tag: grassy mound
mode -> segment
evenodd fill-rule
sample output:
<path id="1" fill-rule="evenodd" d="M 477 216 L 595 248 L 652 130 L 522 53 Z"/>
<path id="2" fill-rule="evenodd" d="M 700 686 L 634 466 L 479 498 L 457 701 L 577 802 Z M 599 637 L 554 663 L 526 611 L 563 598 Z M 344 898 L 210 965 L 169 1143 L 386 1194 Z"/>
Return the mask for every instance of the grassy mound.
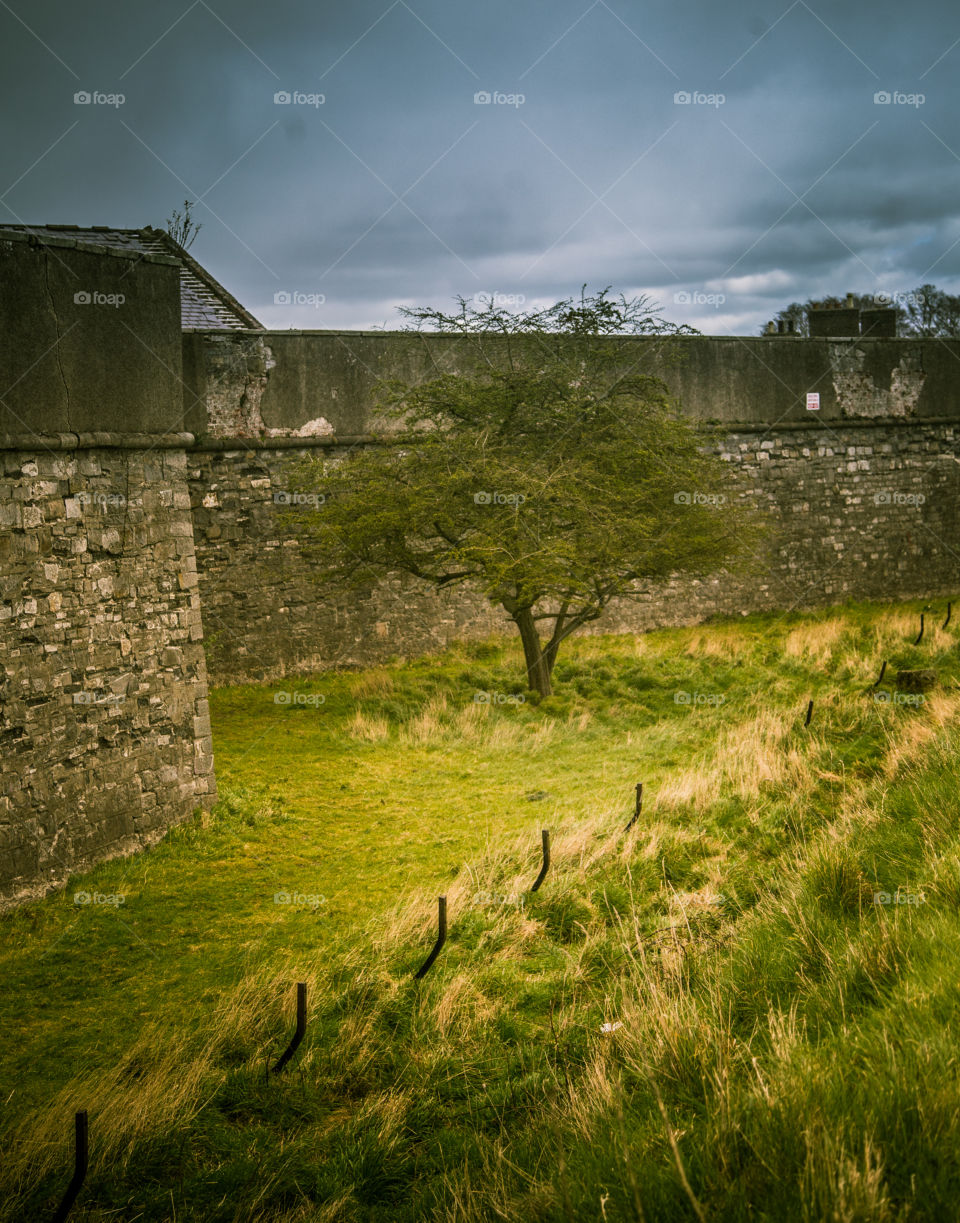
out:
<path id="1" fill-rule="evenodd" d="M 2 1219 L 45 1217 L 69 1180 L 72 1111 L 90 1110 L 91 1168 L 81 1202 L 87 1220 L 653 1220 L 929 1220 L 954 1218 L 960 1180 L 952 1152 L 960 1134 L 958 1098 L 960 845 L 955 762 L 960 741 L 960 657 L 952 631 L 929 630 L 917 647 L 915 609 L 859 606 L 817 617 L 759 617 L 631 638 L 582 639 L 558 665 L 558 695 L 538 705 L 513 681 L 518 659 L 512 646 L 464 647 L 432 660 L 292 683 L 286 689 L 325 700 L 275 703 L 273 687 L 223 690 L 214 701 L 218 772 L 225 795 L 211 820 L 173 831 L 158 849 L 73 880 L 66 894 L 4 916 L 5 1015 L 24 1035 L 4 1056 Z M 914 701 L 872 687 L 882 663 L 938 668 L 941 687 Z M 293 1033 L 296 981 L 308 983 L 309 1023 L 305 1041 L 282 1077 L 265 1073 Z M 412 977 L 433 942 L 439 893 L 449 901 L 450 938 L 425 980 Z M 552 830 L 552 868 L 536 894 L 540 827 Z M 119 906 L 72 906 L 78 888 L 127 897 Z M 646 784 L 642 818 L 626 832 L 637 780 Z"/>

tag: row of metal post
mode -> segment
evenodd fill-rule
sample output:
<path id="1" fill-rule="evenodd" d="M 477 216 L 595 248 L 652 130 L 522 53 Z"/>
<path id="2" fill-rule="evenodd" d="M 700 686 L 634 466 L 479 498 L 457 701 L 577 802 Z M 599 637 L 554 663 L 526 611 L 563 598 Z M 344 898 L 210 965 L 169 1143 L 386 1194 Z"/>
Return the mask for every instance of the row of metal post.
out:
<path id="1" fill-rule="evenodd" d="M 64 1223 L 82 1187 L 88 1169 L 88 1116 L 85 1110 L 75 1114 L 75 1160 L 73 1177 L 51 1223 Z M 284 1052 L 271 1069 L 271 1073 L 280 1073 L 291 1059 L 304 1038 L 307 1021 L 307 984 L 300 981 L 297 985 L 297 1015 L 295 1032 Z M 416 980 L 422 980 L 438 957 L 447 939 L 447 896 L 439 896 L 438 901 L 438 934 L 434 945 L 426 959 L 414 975 Z M 529 891 L 536 892 L 544 881 L 550 866 L 550 832 L 544 828 L 542 832 L 542 863 L 540 871 Z M 643 783 L 635 785 L 635 810 L 624 831 L 628 831 L 638 822 L 642 808 Z M 809 726 L 812 718 L 814 703 L 812 699 L 808 702 L 804 724 L 805 728 Z M 924 635 L 924 614 L 920 613 L 920 632 L 913 644 L 919 645 Z M 882 683 L 888 665 L 885 660 L 873 688 Z M 948 602 L 946 617 L 941 628 L 946 628 L 951 621 L 952 603 Z"/>

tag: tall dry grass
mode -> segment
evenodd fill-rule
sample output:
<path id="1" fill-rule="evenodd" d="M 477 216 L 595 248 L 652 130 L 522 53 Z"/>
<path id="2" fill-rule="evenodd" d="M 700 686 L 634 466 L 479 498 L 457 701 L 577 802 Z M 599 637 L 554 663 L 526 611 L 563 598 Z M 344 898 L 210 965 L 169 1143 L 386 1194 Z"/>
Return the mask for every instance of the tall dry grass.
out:
<path id="1" fill-rule="evenodd" d="M 722 725 L 716 743 L 702 753 L 693 765 L 674 772 L 658 785 L 654 809 L 666 812 L 687 808 L 705 812 L 721 793 L 732 792 L 742 799 L 757 798 L 766 786 L 791 786 L 801 790 L 811 781 L 807 768 L 807 753 L 788 741 L 796 727 L 796 715 L 762 709 L 744 721 Z"/>
<path id="2" fill-rule="evenodd" d="M 79 1073 L 49 1103 L 28 1113 L 14 1135 L 8 1137 L 3 1160 L 3 1181 L 7 1192 L 16 1194 L 34 1180 L 71 1164 L 72 1135 L 65 1132 L 65 1123 L 82 1109 L 87 1110 L 95 1134 L 90 1163 L 92 1172 L 126 1170 L 139 1147 L 175 1129 L 187 1127 L 224 1080 L 223 1072 L 216 1069 L 216 1054 L 222 1043 L 221 1035 L 202 1045 L 171 1028 L 149 1025 L 143 1028 L 112 1072 Z"/>
<path id="3" fill-rule="evenodd" d="M 740 721 L 728 720 L 693 765 L 666 770 L 638 825 L 624 835 L 621 800 L 611 794 L 553 830 L 550 897 L 575 896 L 583 936 L 562 948 L 562 968 L 553 969 L 559 1002 L 538 1038 L 542 1130 L 569 1143 L 622 1143 L 626 1161 L 644 1158 L 674 1165 L 694 1215 L 700 1208 L 685 1161 L 680 1100 L 702 1101 L 702 1128 L 717 1166 L 735 1176 L 741 1163 L 744 1118 L 768 1117 L 771 1140 L 790 1127 L 802 1147 L 803 1218 L 858 1221 L 896 1219 L 884 1173 L 884 1151 L 872 1135 L 852 1137 L 840 1120 L 811 1109 L 813 1047 L 796 999 L 783 1007 L 769 1001 L 765 1019 L 746 1035 L 737 1025 L 721 946 L 785 921 L 796 946 L 827 975 L 870 981 L 890 979 L 905 954 L 906 918 L 897 912 L 838 952 L 827 947 L 810 890 L 856 912 L 869 884 L 848 841 L 883 825 L 885 809 L 866 780 L 848 782 L 829 823 L 784 859 L 783 885 L 744 916 L 717 918 L 713 943 L 700 937 L 699 919 L 712 914 L 727 847 L 707 836 L 713 883 L 665 895 L 660 939 L 644 938 L 633 906 L 615 924 L 583 887 L 584 878 L 606 868 L 632 884 L 631 870 L 702 834 L 669 818 L 681 809 L 705 813 L 721 794 L 759 803 L 771 786 L 791 791 L 800 803 L 823 775 L 824 732 L 798 733 L 795 715 L 752 707 Z M 421 987 L 411 984 L 410 969 L 435 937 L 436 896 L 424 891 L 412 894 L 341 946 L 252 973 L 225 994 L 207 1039 L 155 1027 L 140 1031 L 113 1074 L 78 1074 L 56 1098 L 30 1115 L 5 1153 L 3 1181 L 11 1192 L 64 1164 L 64 1118 L 85 1106 L 97 1122 L 94 1168 L 128 1168 L 140 1146 L 190 1124 L 225 1080 L 225 1056 L 238 1049 L 256 1066 L 276 1055 L 277 1033 L 293 1029 L 295 980 L 307 981 L 312 1010 L 337 1016 L 336 1039 L 321 1048 L 308 1042 L 297 1059 L 301 1070 L 357 1091 L 359 1103 L 328 1120 L 326 1127 L 369 1125 L 386 1148 L 400 1143 L 415 1094 L 408 1072 L 426 1079 L 460 1065 L 482 1101 L 491 1096 L 481 1067 L 490 1050 L 486 1032 L 512 1003 L 503 974 L 529 964 L 546 942 L 545 917 L 515 903 L 477 905 L 476 895 L 515 897 L 525 894 L 540 864 L 535 822 L 526 834 L 496 839 L 446 887 L 450 921 L 476 925 L 477 960 L 442 961 Z M 480 1163 L 447 1169 L 443 1188 L 453 1218 L 520 1218 L 522 1210 L 564 1210 L 564 1181 L 557 1171 L 524 1171 L 522 1193 L 509 1171 L 510 1145 L 504 1137 L 478 1145 Z M 874 709 L 888 738 L 880 773 L 889 783 L 910 773 L 926 757 L 948 759 L 960 712 L 960 694 L 941 690 L 909 719 L 882 705 Z M 548 721 L 534 729 L 491 716 L 487 705 L 454 706 L 437 697 L 399 731 L 403 742 L 423 747 L 454 735 L 492 745 L 546 748 L 563 729 Z M 820 662 L 842 647 L 841 621 L 822 635 L 792 629 L 787 652 Z M 933 886 L 960 903 L 960 854 L 940 860 Z M 350 1190 L 309 1215 L 296 1208 L 285 1219 L 350 1217 Z M 386 720 L 357 713 L 350 734 L 374 742 L 390 733 Z M 840 727 L 863 707 L 862 695 L 841 700 L 830 715 Z M 625 1113 L 646 1102 L 652 1124 L 627 1136 Z M 409 1071 L 398 1066 L 390 1025 L 400 1025 Z M 878 653 L 906 622 L 891 614 L 878 641 Z M 598 988 L 595 965 L 615 955 L 618 966 Z M 564 1048 L 575 1043 L 583 1051 L 575 1067 L 564 1062 Z M 383 1066 L 396 1064 L 394 1084 L 385 1084 Z M 599 1019 L 623 1026 L 602 1034 Z"/>

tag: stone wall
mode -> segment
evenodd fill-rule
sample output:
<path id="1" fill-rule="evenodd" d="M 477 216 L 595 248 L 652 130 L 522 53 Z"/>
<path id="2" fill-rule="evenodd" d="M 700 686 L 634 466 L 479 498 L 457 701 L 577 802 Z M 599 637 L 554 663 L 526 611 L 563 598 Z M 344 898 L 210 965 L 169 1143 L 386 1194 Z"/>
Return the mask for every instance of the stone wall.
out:
<path id="1" fill-rule="evenodd" d="M 808 608 L 852 598 L 895 599 L 960 591 L 960 459 L 956 456 L 960 421 L 909 421 L 892 415 L 884 419 L 849 420 L 837 426 L 806 420 L 792 424 L 740 426 L 720 433 L 720 452 L 730 468 L 729 497 L 750 499 L 771 527 L 768 545 L 745 572 L 686 578 L 639 588 L 637 599 L 613 605 L 588 631 L 637 631 L 661 625 L 692 624 L 712 614 L 783 608 Z M 476 593 L 449 591 L 440 596 L 412 579 L 385 581 L 363 598 L 338 599 L 311 581 L 294 537 L 281 527 L 278 516 L 297 489 L 292 467 L 308 453 L 335 458 L 347 449 L 327 438 L 308 442 L 200 442 L 190 453 L 189 473 L 201 593 L 208 643 L 208 665 L 216 682 L 234 682 L 323 667 L 361 664 L 438 649 L 453 639 L 514 631 L 512 624 Z M 678 488 L 678 496 L 698 491 Z"/>
<path id="2" fill-rule="evenodd" d="M 411 579 L 387 579 L 372 591 L 338 599 L 314 582 L 294 540 L 278 521 L 297 482 L 287 473 L 307 455 L 321 453 L 333 459 L 347 452 L 346 445 L 251 445 L 234 442 L 229 448 L 195 447 L 189 454 L 189 476 L 208 665 L 214 682 L 228 683 L 326 667 L 361 665 L 399 655 L 411 656 L 441 649 L 451 640 L 508 631 L 512 625 L 479 598 L 450 591 L 441 596 Z"/>
<path id="3" fill-rule="evenodd" d="M 158 840 L 169 827 L 215 799 L 206 674 L 185 449 L 193 436 L 175 431 L 182 414 L 178 265 L 164 258 L 123 256 L 71 241 L 5 241 L 0 234 L 0 284 L 4 285 L 0 321 L 0 709 L 0 907 L 47 891 L 98 860 L 134 851 Z"/>
<path id="4" fill-rule="evenodd" d="M 641 592 L 638 600 L 611 610 L 594 631 L 688 622 L 718 611 L 811 603 L 849 596 L 899 597 L 956 588 L 955 564 L 942 532 L 952 529 L 952 461 L 954 420 L 960 420 L 956 344 L 939 342 L 723 337 L 696 337 L 666 349 L 659 341 L 637 340 L 637 351 L 664 377 L 687 416 L 727 424 L 721 445 L 736 475 L 730 495 L 750 495 L 770 518 L 776 536 L 754 573 L 733 578 L 684 579 Z M 375 594 L 340 601 L 310 582 L 293 540 L 278 526 L 274 494 L 288 491 L 290 463 L 313 448 L 335 456 L 347 445 L 367 442 L 373 388 L 378 377 L 458 367 L 461 351 L 453 337 L 429 337 L 414 344 L 389 333 L 285 332 L 192 332 L 183 336 L 183 420 L 198 438 L 190 457 L 190 483 L 211 667 L 219 679 L 269 675 L 317 666 L 355 664 L 438 648 L 452 638 L 512 629 L 483 599 L 456 591 L 439 596 L 409 579 L 384 582 Z M 809 390 L 820 393 L 821 409 L 815 418 L 804 409 Z M 908 499 L 922 484 L 920 505 Z M 889 504 L 872 500 L 888 491 Z"/>
<path id="5" fill-rule="evenodd" d="M 205 663 L 184 449 L 32 448 L 0 451 L 0 835 L 0 892 L 7 898 L 39 893 L 94 861 L 144 847 L 215 796 Z"/>
<path id="6" fill-rule="evenodd" d="M 629 341 L 631 356 L 664 380 L 683 414 L 703 426 L 730 466 L 730 498 L 747 498 L 770 523 L 770 539 L 750 571 L 720 576 L 689 577 L 638 590 L 638 599 L 612 607 L 591 631 L 627 630 L 694 622 L 711 614 L 818 605 L 847 598 L 903 598 L 959 591 L 956 430 L 960 427 L 960 342 L 864 338 L 777 337 L 690 337 L 671 343 L 645 337 Z M 208 662 L 216 679 L 226 681 L 411 655 L 440 647 L 452 639 L 514 629 L 475 592 L 451 591 L 440 596 L 410 579 L 386 581 L 366 598 L 337 599 L 311 582 L 294 537 L 280 526 L 275 496 L 293 492 L 291 467 L 304 453 L 343 454 L 350 446 L 374 444 L 370 431 L 376 382 L 385 377 L 415 378 L 464 367 L 464 349 L 457 337 L 386 332 L 185 332 L 183 361 L 188 425 L 197 438 L 189 464 L 202 602 L 210 636 Z M 810 392 L 819 395 L 819 411 L 806 409 Z"/>
<path id="7" fill-rule="evenodd" d="M 750 425 L 807 422 L 806 394 L 820 395 L 819 419 L 830 423 L 867 417 L 960 418 L 960 340 L 864 339 L 692 336 L 670 342 L 641 336 L 625 341 L 628 362 L 663 378 L 688 419 Z M 434 372 L 463 369 L 469 356 L 458 336 L 351 332 L 196 331 L 184 333 L 183 369 L 188 407 L 183 427 L 200 437 L 257 438 L 361 435 L 369 431 L 376 381 L 392 377 L 414 380 Z"/>
<path id="8" fill-rule="evenodd" d="M 182 357 L 178 259 L 93 244 L 73 238 L 46 236 L 41 240 L 16 231 L 0 232 L 0 434 L 49 434 L 107 431 L 155 434 L 183 430 Z"/>

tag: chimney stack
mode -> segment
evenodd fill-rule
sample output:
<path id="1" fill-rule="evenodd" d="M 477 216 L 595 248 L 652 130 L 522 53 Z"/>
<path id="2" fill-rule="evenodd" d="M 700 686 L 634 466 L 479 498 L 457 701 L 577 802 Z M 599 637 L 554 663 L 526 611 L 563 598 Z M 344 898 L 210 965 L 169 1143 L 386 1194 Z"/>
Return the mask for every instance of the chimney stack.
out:
<path id="1" fill-rule="evenodd" d="M 811 338 L 858 338 L 860 334 L 860 311 L 854 307 L 812 309 L 809 313 L 809 326 Z"/>
<path id="2" fill-rule="evenodd" d="M 892 307 L 879 307 L 862 310 L 860 315 L 861 335 L 865 337 L 878 338 L 896 338 L 898 333 L 897 324 L 897 310 Z"/>

